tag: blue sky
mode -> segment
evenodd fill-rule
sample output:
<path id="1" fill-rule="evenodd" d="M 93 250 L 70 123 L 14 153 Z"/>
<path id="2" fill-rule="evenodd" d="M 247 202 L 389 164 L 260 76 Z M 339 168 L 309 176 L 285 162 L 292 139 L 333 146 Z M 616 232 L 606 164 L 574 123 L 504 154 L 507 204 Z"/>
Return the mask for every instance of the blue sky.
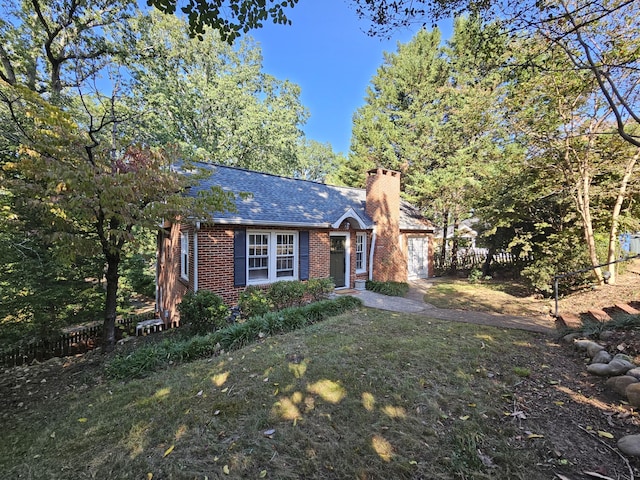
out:
<path id="1" fill-rule="evenodd" d="M 336 152 L 348 153 L 351 134 L 352 117 L 358 107 L 363 105 L 367 87 L 383 60 L 383 51 L 395 52 L 398 41 L 404 43 L 410 40 L 419 27 L 397 31 L 391 40 L 367 37 L 366 33 L 369 23 L 365 20 L 359 20 L 350 0 L 301 0 L 294 8 L 289 10 L 289 17 L 294 24 L 290 26 L 267 24 L 261 29 L 253 31 L 249 34 L 260 43 L 264 57 L 263 70 L 282 80 L 287 79 L 299 85 L 302 90 L 301 101 L 311 114 L 304 128 L 306 137 L 323 143 L 330 142 Z M 443 38 L 448 38 L 448 32 L 443 26 Z"/>

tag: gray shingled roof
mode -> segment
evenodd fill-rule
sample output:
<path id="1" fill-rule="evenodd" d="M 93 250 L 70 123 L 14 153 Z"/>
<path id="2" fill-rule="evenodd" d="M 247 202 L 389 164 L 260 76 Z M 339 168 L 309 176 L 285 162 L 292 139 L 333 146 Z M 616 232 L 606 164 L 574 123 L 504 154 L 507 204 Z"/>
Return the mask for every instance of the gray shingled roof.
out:
<path id="1" fill-rule="evenodd" d="M 362 189 L 328 185 L 316 182 L 285 177 L 237 168 L 216 165 L 198 164 L 198 166 L 214 169 L 214 173 L 198 185 L 191 188 L 189 194 L 196 195 L 199 190 L 208 190 L 212 185 L 234 193 L 245 192 L 251 195 L 245 199 L 238 198 L 236 202 L 237 211 L 216 213 L 213 220 L 217 223 L 256 225 L 329 227 L 342 219 L 346 213 L 357 215 L 364 228 L 373 228 L 373 221 L 365 212 L 366 191 Z M 400 228 L 404 230 L 433 230 L 431 224 L 424 219 L 416 208 L 406 202 L 402 202 L 401 209 Z"/>

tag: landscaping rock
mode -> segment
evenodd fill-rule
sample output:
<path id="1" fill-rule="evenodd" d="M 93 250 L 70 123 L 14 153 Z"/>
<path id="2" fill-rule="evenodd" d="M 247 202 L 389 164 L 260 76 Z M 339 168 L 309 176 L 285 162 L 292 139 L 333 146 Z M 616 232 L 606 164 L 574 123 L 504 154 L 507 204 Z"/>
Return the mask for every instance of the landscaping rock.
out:
<path id="1" fill-rule="evenodd" d="M 626 375 L 622 376 L 617 376 L 609 378 L 606 382 L 607 388 L 615 392 L 621 396 L 626 397 L 626 389 L 629 385 L 634 384 L 640 381 L 634 377 Z"/>
<path id="2" fill-rule="evenodd" d="M 633 368 L 625 373 L 627 374 L 625 375 L 629 375 L 634 377 L 640 380 L 640 368 L 636 367 L 637 368 Z"/>
<path id="3" fill-rule="evenodd" d="M 614 376 L 623 375 L 629 370 L 635 366 L 633 364 L 624 360 L 614 358 L 609 364 L 595 363 L 591 364 L 587 366 L 587 371 L 592 374 L 600 376 Z"/>
<path id="4" fill-rule="evenodd" d="M 582 336 L 582 334 L 573 332 L 575 333 L 570 333 L 566 335 L 564 335 L 561 339 L 561 341 L 568 343 L 573 343 Z"/>
<path id="5" fill-rule="evenodd" d="M 630 356 L 625 354 L 619 353 L 620 354 L 616 354 L 613 358 L 615 360 L 620 360 L 633 364 L 633 360 Z"/>
<path id="6" fill-rule="evenodd" d="M 586 351 L 589 357 L 593 358 L 599 351 L 604 350 L 604 346 L 590 340 L 576 340 L 574 343 L 575 347 L 580 351 Z"/>
<path id="7" fill-rule="evenodd" d="M 607 364 L 612 360 L 612 356 L 605 350 L 601 350 L 594 355 L 592 359 L 592 364 L 596 363 Z"/>
<path id="8" fill-rule="evenodd" d="M 625 393 L 630 405 L 635 408 L 640 408 L 640 382 L 638 383 L 633 383 L 627 386 Z"/>
<path id="9" fill-rule="evenodd" d="M 605 347 L 597 343 L 593 342 L 587 346 L 587 353 L 590 358 L 593 358 L 598 352 L 602 351 L 606 348 Z"/>
<path id="10" fill-rule="evenodd" d="M 591 364 L 587 366 L 587 371 L 592 374 L 604 377 L 609 376 L 613 376 L 610 369 L 608 364 L 597 363 Z"/>
<path id="11" fill-rule="evenodd" d="M 618 448 L 626 455 L 636 457 L 640 456 L 640 435 L 631 435 L 620 438 L 617 443 Z"/>
<path id="12" fill-rule="evenodd" d="M 608 365 L 613 375 L 620 375 L 627 374 L 625 373 L 636 366 L 627 360 L 617 358 L 617 354 L 611 361 Z"/>

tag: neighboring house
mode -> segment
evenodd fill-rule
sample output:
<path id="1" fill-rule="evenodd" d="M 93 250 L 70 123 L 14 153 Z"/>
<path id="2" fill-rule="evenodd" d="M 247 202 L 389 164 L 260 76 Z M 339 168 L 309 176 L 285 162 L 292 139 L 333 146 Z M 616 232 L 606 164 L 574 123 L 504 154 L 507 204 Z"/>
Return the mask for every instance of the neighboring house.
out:
<path id="1" fill-rule="evenodd" d="M 457 230 L 454 231 L 454 226 L 449 224 L 446 234 L 446 240 L 450 242 L 454 237 L 464 241 L 464 247 L 474 249 L 476 248 L 476 240 L 478 233 L 472 227 L 477 221 L 476 217 L 475 218 L 467 219 L 459 223 Z M 443 240 L 442 229 L 438 229 L 438 233 L 435 237 L 436 242 L 441 245 Z"/>
<path id="2" fill-rule="evenodd" d="M 210 290 L 221 296 L 229 306 L 237 303 L 239 294 L 249 285 L 265 285 L 281 280 L 304 280 L 331 277 L 337 288 L 353 288 L 356 280 L 402 281 L 430 276 L 432 271 L 432 236 L 435 228 L 414 207 L 400 198 L 400 173 L 379 168 L 368 172 L 366 189 L 333 186 L 241 169 L 219 166 L 208 166 L 215 170 L 211 176 L 189 191 L 190 196 L 216 185 L 234 193 L 247 192 L 248 198 L 236 198 L 236 212 L 215 213 L 213 223 L 194 222 L 168 225 L 160 231 L 158 239 L 156 308 L 166 322 L 177 322 L 178 316 L 176 308 L 186 291 Z"/>

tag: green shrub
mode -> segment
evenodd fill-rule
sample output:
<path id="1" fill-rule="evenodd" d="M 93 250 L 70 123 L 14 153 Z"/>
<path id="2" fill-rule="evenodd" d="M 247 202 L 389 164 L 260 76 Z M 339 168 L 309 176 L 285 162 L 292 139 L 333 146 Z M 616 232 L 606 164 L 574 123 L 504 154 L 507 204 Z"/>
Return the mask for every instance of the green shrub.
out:
<path id="1" fill-rule="evenodd" d="M 196 293 L 189 292 L 184 296 L 182 301 L 178 306 L 182 322 L 186 325 L 190 333 L 196 335 L 204 335 L 221 328 L 226 325 L 227 319 L 229 315 L 229 309 L 224 303 L 221 297 L 209 291 L 203 290 Z"/>
<path id="2" fill-rule="evenodd" d="M 264 290 L 256 286 L 247 286 L 245 290 L 239 294 L 239 298 L 238 305 L 244 318 L 248 318 L 263 315 L 272 309 L 272 305 Z"/>
<path id="3" fill-rule="evenodd" d="M 271 284 L 267 291 L 267 297 L 275 310 L 281 310 L 289 307 L 301 305 L 306 291 L 306 285 L 300 281 L 294 280 L 296 281 L 279 281 Z"/>
<path id="4" fill-rule="evenodd" d="M 399 282 L 389 281 L 384 282 L 368 280 L 365 285 L 366 289 L 374 292 L 390 296 L 398 296 L 403 297 L 408 293 L 409 287 L 408 283 L 403 282 Z"/>
<path id="5" fill-rule="evenodd" d="M 470 283 L 474 284 L 478 282 L 483 279 L 483 275 L 481 269 L 477 267 L 474 267 L 470 272 L 468 276 L 468 279 Z"/>
<path id="6" fill-rule="evenodd" d="M 315 278 L 313 279 L 309 279 L 306 284 L 306 289 L 307 293 L 311 298 L 315 302 L 328 298 L 328 295 L 335 289 L 335 285 L 330 278 Z"/>
<path id="7" fill-rule="evenodd" d="M 345 296 L 331 300 L 324 300 L 301 307 L 288 308 L 278 312 L 269 312 L 262 316 L 253 317 L 245 322 L 233 324 L 209 334 L 201 336 L 195 336 L 187 339 L 176 337 L 154 344 L 142 346 L 130 354 L 116 356 L 106 367 L 107 374 L 113 378 L 124 379 L 143 376 L 166 365 L 170 362 L 189 361 L 217 354 L 222 350 L 229 350 L 240 348 L 265 336 L 288 332 L 362 306 L 362 302 L 357 297 Z"/>

